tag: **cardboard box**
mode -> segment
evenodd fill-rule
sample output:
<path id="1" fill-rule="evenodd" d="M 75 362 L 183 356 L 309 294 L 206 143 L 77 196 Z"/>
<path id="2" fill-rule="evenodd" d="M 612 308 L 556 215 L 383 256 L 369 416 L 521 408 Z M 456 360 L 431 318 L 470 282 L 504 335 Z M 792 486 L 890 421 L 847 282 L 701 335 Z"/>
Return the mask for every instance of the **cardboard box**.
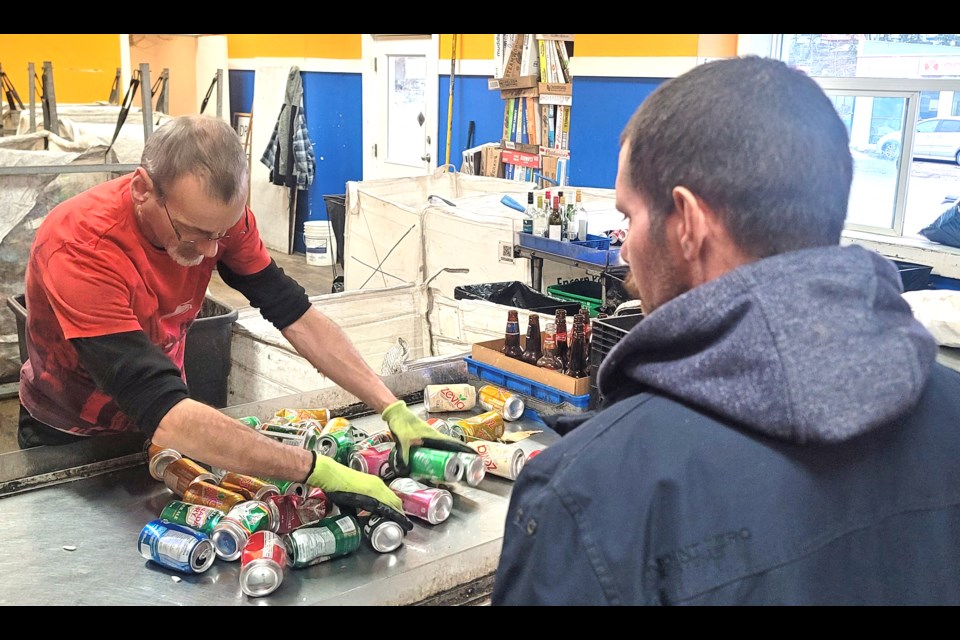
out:
<path id="1" fill-rule="evenodd" d="M 504 169 L 501 157 L 501 147 L 497 145 L 484 146 L 482 150 L 481 167 L 481 174 L 486 177 L 504 178 Z"/>
<path id="2" fill-rule="evenodd" d="M 569 377 L 558 371 L 540 368 L 505 355 L 500 351 L 504 343 L 503 338 L 473 344 L 471 355 L 473 359 L 559 390 L 565 393 L 576 396 L 590 394 L 590 377 L 576 378 Z"/>
<path id="3" fill-rule="evenodd" d="M 539 76 L 530 75 L 532 76 L 521 76 L 497 78 L 488 79 L 488 90 L 496 90 L 533 89 L 538 89 Z M 530 95 L 535 95 L 532 91 Z"/>
<path id="4" fill-rule="evenodd" d="M 501 156 L 503 163 L 535 169 L 540 169 L 540 156 L 537 154 L 531 154 L 513 150 L 504 149 Z"/>
<path id="5" fill-rule="evenodd" d="M 506 139 L 502 139 L 500 144 L 502 149 L 506 150 L 517 151 L 527 154 L 535 155 L 539 155 L 540 151 L 539 145 L 514 142 Z"/>

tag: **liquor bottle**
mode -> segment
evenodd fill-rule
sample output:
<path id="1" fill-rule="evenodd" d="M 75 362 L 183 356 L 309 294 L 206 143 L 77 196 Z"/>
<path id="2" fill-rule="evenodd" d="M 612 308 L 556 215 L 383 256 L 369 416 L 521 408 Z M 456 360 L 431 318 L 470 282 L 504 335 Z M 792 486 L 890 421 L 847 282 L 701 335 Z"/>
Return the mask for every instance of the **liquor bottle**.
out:
<path id="1" fill-rule="evenodd" d="M 554 196 L 551 208 L 550 216 L 548 222 L 549 231 L 548 236 L 551 239 L 559 241 L 563 239 L 562 228 L 562 219 L 559 212 L 559 196 Z"/>
<path id="2" fill-rule="evenodd" d="M 563 371 L 562 363 L 556 355 L 555 351 L 556 347 L 555 338 L 556 326 L 554 322 L 547 322 L 544 332 L 543 354 L 537 362 L 537 366 L 543 368 L 553 370 Z"/>
<path id="3" fill-rule="evenodd" d="M 534 235 L 541 237 L 546 237 L 548 229 L 547 221 L 548 217 L 543 202 L 543 193 L 537 193 L 537 200 L 536 215 L 534 219 Z"/>
<path id="4" fill-rule="evenodd" d="M 539 322 L 539 316 L 535 313 L 531 313 L 529 317 L 525 348 L 522 355 L 521 360 L 535 366 L 542 355 L 541 333 Z"/>
<path id="5" fill-rule="evenodd" d="M 561 220 L 561 228 L 562 240 L 566 241 L 569 240 L 567 219 L 565 214 L 566 210 L 566 200 L 563 191 L 559 191 L 558 194 L 559 201 L 558 206 L 559 215 Z"/>
<path id="6" fill-rule="evenodd" d="M 564 214 L 564 218 L 566 223 L 566 235 L 569 241 L 578 241 L 578 228 L 575 219 L 575 206 L 571 198 L 568 198 L 567 201 Z"/>
<path id="7" fill-rule="evenodd" d="M 588 222 L 587 213 L 582 203 L 581 190 L 577 188 L 576 193 L 576 202 L 574 206 L 574 223 L 577 229 L 577 241 L 588 241 Z"/>
<path id="8" fill-rule="evenodd" d="M 527 206 L 525 212 L 524 211 L 523 225 L 522 229 L 524 233 L 533 234 L 534 224 L 537 213 L 534 204 L 534 195 L 532 191 L 529 191 L 527 198 Z"/>
<path id="9" fill-rule="evenodd" d="M 562 363 L 562 367 L 565 371 L 568 363 L 567 323 L 566 322 L 566 310 L 562 308 L 557 308 L 555 315 L 555 331 L 556 355 Z"/>
<path id="10" fill-rule="evenodd" d="M 569 348 L 569 361 L 565 371 L 566 375 L 576 378 L 585 377 L 589 375 L 586 367 L 585 352 L 584 346 L 585 342 L 582 316 L 577 314 L 574 319 Z"/>
<path id="11" fill-rule="evenodd" d="M 518 311 L 514 309 L 508 311 L 508 318 L 505 331 L 505 338 L 504 345 L 501 351 L 506 355 L 513 358 L 520 359 L 523 353 L 520 341 Z"/>

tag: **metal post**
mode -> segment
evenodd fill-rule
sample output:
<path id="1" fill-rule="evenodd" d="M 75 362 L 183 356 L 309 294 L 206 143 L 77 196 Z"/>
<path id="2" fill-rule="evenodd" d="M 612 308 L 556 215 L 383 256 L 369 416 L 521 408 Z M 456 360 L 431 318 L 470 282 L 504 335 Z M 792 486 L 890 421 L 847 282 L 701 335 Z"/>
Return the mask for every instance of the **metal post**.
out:
<path id="1" fill-rule="evenodd" d="M 217 118 L 223 118 L 223 90 L 222 92 L 223 84 L 223 69 L 218 69 L 216 73 L 217 85 L 217 96 L 216 100 L 217 104 Z"/>
<path id="2" fill-rule="evenodd" d="M 141 77 L 141 103 L 145 143 L 153 131 L 152 104 L 152 91 L 149 67 L 149 63 L 142 63 L 139 65 Z"/>
<path id="3" fill-rule="evenodd" d="M 43 89 L 44 115 L 44 126 L 45 130 L 59 136 L 59 122 L 57 112 L 53 76 L 52 63 L 46 60 L 43 64 L 42 91 Z"/>
<path id="4" fill-rule="evenodd" d="M 35 64 L 31 62 L 32 63 L 28 63 L 28 84 L 27 82 L 29 101 L 29 132 L 32 133 L 36 132 L 36 106 L 35 83 Z"/>

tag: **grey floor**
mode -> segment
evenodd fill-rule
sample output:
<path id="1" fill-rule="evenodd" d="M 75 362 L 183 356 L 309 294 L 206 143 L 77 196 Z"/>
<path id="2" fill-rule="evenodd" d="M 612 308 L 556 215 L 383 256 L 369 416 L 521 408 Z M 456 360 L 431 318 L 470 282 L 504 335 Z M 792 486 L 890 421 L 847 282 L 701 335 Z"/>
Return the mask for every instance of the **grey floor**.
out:
<path id="1" fill-rule="evenodd" d="M 327 294 L 331 293 L 334 279 L 342 270 L 335 272 L 333 266 L 319 266 L 307 264 L 303 254 L 288 254 L 271 251 L 271 255 L 282 269 L 302 286 L 310 296 Z M 17 449 L 16 428 L 19 411 L 19 403 L 15 383 L 0 387 L 0 453 Z M 232 308 L 239 309 L 250 306 L 247 299 L 241 294 L 224 284 L 215 271 L 208 288 L 209 295 L 220 303 Z"/>

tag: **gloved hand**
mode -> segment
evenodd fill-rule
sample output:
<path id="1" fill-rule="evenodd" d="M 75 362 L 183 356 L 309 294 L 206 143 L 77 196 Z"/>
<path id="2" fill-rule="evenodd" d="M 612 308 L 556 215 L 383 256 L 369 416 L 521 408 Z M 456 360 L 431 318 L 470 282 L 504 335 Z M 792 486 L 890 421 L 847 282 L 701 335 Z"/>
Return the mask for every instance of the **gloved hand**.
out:
<path id="1" fill-rule="evenodd" d="M 321 488 L 330 500 L 339 506 L 365 510 L 390 519 L 398 523 L 408 532 L 413 529 L 413 524 L 403 512 L 402 501 L 379 477 L 352 469 L 327 456 L 317 455 L 313 471 L 307 480 L 307 484 Z"/>
<path id="2" fill-rule="evenodd" d="M 473 449 L 455 438 L 440 433 L 414 414 L 403 400 L 399 400 L 386 407 L 381 416 L 397 440 L 396 459 L 398 473 L 404 475 L 409 466 L 410 452 L 411 448 L 419 446 L 435 449 L 475 454 Z"/>

